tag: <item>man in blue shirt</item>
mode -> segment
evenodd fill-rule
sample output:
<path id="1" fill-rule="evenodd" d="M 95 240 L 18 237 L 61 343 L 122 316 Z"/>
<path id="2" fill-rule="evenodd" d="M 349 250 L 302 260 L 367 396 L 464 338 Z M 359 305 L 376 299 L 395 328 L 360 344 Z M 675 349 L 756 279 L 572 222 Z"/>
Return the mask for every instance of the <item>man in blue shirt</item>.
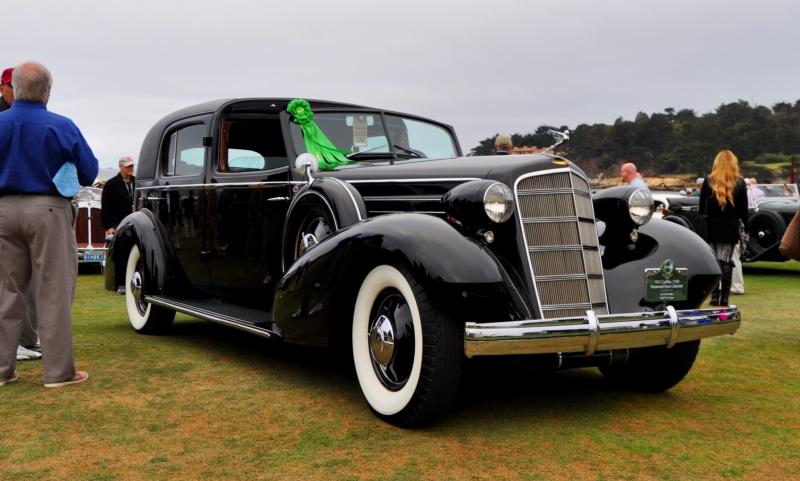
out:
<path id="1" fill-rule="evenodd" d="M 16 348 L 19 342 L 27 298 L 35 299 L 44 364 L 44 386 L 57 387 L 84 381 L 88 378 L 88 373 L 75 370 L 72 345 L 71 306 L 77 275 L 77 248 L 73 228 L 74 216 L 69 199 L 61 195 L 54 179 L 68 162 L 74 165 L 80 185 L 91 185 L 98 173 L 98 162 L 79 130 L 70 119 L 47 111 L 52 79 L 49 71 L 38 62 L 27 62 L 15 67 L 12 76 L 15 100 L 10 109 L 0 113 L 0 251 L 4 255 L 0 267 L 0 386 L 17 381 L 19 377 L 16 372 Z"/>
<path id="2" fill-rule="evenodd" d="M 629 162 L 622 165 L 620 171 L 622 179 L 625 183 L 632 187 L 636 187 L 642 189 L 649 190 L 647 183 L 643 179 L 640 173 L 638 173 L 635 164 Z"/>

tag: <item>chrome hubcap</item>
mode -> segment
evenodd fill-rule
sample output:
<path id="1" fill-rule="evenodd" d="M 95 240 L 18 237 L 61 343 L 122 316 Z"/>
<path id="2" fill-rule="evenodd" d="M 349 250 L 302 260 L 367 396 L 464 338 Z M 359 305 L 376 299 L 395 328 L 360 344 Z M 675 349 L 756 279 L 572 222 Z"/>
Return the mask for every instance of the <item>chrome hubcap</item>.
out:
<path id="1" fill-rule="evenodd" d="M 370 316 L 371 321 L 367 332 L 371 362 L 374 370 L 379 380 L 388 390 L 395 391 L 402 389 L 408 380 L 412 371 L 415 352 L 415 335 L 412 315 L 408 304 L 403 296 L 395 288 L 388 288 L 381 293 L 376 300 Z"/>
<path id="2" fill-rule="evenodd" d="M 391 360 L 394 353 L 394 342 L 395 334 L 391 322 L 387 316 L 381 315 L 375 322 L 372 327 L 369 334 L 370 350 L 373 360 L 385 368 Z"/>
<path id="3" fill-rule="evenodd" d="M 129 288 L 134 298 L 138 301 L 142 301 L 142 281 L 141 274 L 137 271 L 133 273 L 131 280 Z"/>

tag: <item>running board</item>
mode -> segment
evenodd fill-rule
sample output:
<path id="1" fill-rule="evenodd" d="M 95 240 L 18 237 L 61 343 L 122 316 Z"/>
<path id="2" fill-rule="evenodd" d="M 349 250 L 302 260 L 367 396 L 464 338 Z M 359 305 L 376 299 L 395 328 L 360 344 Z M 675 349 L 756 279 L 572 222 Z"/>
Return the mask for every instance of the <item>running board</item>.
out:
<path id="1" fill-rule="evenodd" d="M 266 338 L 276 340 L 283 339 L 279 332 L 257 326 L 250 322 L 240 319 L 201 308 L 171 299 L 158 296 L 144 296 L 145 302 L 186 314 L 205 320 L 228 326 L 237 329 Z"/>

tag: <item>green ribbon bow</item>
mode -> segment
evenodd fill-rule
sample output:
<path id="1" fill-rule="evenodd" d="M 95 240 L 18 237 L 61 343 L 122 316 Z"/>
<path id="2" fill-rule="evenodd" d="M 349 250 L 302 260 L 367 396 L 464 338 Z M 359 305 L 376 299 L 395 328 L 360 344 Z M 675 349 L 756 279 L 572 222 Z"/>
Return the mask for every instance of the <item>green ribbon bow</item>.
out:
<path id="1" fill-rule="evenodd" d="M 346 156 L 350 152 L 337 149 L 334 145 L 313 120 L 314 115 L 309 103 L 304 99 L 298 99 L 291 100 L 287 107 L 287 111 L 292 115 L 293 121 L 302 129 L 305 144 L 307 152 L 315 156 L 322 170 L 329 170 L 333 169 L 337 166 L 347 163 L 350 161 Z"/>

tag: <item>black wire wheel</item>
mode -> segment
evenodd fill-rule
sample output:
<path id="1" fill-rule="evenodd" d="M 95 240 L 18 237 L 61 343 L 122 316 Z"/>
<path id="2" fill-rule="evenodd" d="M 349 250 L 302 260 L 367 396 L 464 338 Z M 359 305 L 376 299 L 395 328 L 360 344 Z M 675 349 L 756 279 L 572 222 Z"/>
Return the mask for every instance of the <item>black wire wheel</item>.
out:
<path id="1" fill-rule="evenodd" d="M 445 412 L 456 394 L 463 360 L 463 330 L 444 316 L 433 304 L 424 288 L 409 275 L 390 265 L 379 265 L 370 271 L 364 279 L 358 293 L 354 309 L 352 328 L 352 350 L 356 373 L 364 397 L 373 412 L 383 420 L 400 427 L 414 427 L 429 423 Z"/>
<path id="2" fill-rule="evenodd" d="M 144 334 L 157 334 L 165 332 L 174 321 L 175 311 L 150 304 L 144 299 L 145 285 L 144 261 L 138 247 L 135 243 L 129 252 L 125 276 L 125 296 L 129 322 L 136 332 Z"/>
<path id="3" fill-rule="evenodd" d="M 758 255 L 769 249 L 779 243 L 786 228 L 786 222 L 779 213 L 767 210 L 761 210 L 753 215 L 749 221 L 749 232 L 748 251 L 753 255 Z"/>

